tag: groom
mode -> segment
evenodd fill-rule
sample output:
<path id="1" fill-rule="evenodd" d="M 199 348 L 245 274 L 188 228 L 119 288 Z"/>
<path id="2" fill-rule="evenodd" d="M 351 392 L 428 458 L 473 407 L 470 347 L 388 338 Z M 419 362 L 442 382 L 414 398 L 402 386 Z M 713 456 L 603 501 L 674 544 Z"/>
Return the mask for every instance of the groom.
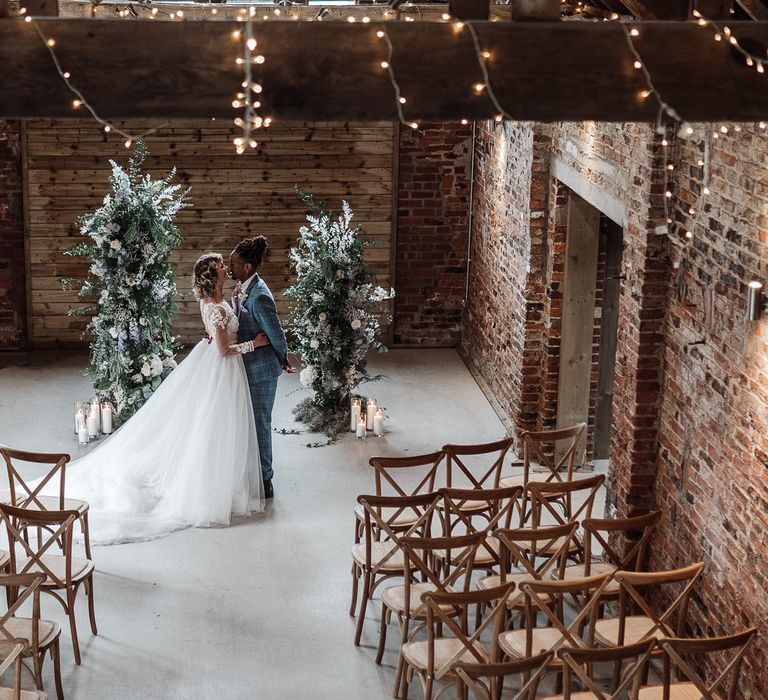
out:
<path id="1" fill-rule="evenodd" d="M 263 262 L 267 247 L 267 240 L 262 236 L 242 240 L 231 253 L 229 275 L 238 282 L 233 293 L 233 308 L 239 320 L 238 342 L 243 342 L 253 338 L 260 333 L 266 333 L 271 344 L 242 355 L 246 370 L 254 413 L 258 439 L 265 498 L 270 499 L 274 497 L 272 458 L 272 436 L 271 421 L 278 380 L 283 370 L 291 373 L 295 371 L 287 359 L 287 346 L 284 332 L 278 317 L 272 293 L 257 272 Z"/>

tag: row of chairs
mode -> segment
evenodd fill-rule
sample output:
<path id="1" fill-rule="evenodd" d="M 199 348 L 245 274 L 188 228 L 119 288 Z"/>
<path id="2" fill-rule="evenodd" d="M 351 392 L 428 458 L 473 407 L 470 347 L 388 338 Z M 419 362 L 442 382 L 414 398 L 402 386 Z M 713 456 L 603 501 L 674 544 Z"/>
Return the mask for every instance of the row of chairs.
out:
<path id="1" fill-rule="evenodd" d="M 0 494 L 0 515 L 8 541 L 8 551 L 0 552 L 0 584 L 6 591 L 9 609 L 0 620 L 0 656 L 5 657 L 1 637 L 21 642 L 20 658 L 32 660 L 35 685 L 43 693 L 42 667 L 45 656 L 51 654 L 57 697 L 63 700 L 59 646 L 61 627 L 56 621 L 40 619 L 40 592 L 48 594 L 61 604 L 69 623 L 75 663 L 80 665 L 81 657 L 75 611 L 76 596 L 82 586 L 87 597 L 90 627 L 93 634 L 97 634 L 95 615 L 93 576 L 95 569 L 91 553 L 88 516 L 89 506 L 86 502 L 65 497 L 66 466 L 70 459 L 69 455 L 61 453 L 34 453 L 0 445 L 0 453 L 5 461 L 8 478 L 8 490 Z M 20 463 L 50 466 L 49 470 L 33 487 L 22 477 Z M 32 616 L 27 618 L 16 615 L 21 603 L 30 600 L 32 605 Z M 78 524 L 82 535 L 84 553 L 77 556 L 74 546 Z M 41 493 L 54 485 L 57 493 L 53 496 Z"/>

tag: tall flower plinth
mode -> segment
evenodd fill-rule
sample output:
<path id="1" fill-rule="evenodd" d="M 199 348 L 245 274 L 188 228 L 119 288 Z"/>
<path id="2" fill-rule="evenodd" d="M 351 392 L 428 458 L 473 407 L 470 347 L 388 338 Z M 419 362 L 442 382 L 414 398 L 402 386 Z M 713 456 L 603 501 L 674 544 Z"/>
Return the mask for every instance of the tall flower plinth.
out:
<path id="1" fill-rule="evenodd" d="M 307 219 L 308 225 L 300 228 L 297 245 L 289 255 L 296 272 L 296 282 L 286 292 L 286 296 L 296 301 L 288 320 L 289 349 L 299 356 L 304 367 L 300 375 L 301 384 L 313 390 L 313 396 L 300 402 L 294 411 L 296 418 L 305 423 L 313 430 L 324 432 L 331 437 L 349 429 L 349 403 L 351 393 L 360 383 L 379 378 L 369 376 L 366 365 L 369 350 L 384 352 L 386 348 L 380 340 L 381 320 L 391 320 L 388 303 L 394 296 L 394 290 L 388 290 L 376 285 L 373 271 L 364 262 L 364 251 L 371 243 L 362 240 L 360 227 L 351 226 L 353 214 L 348 204 L 343 201 L 341 214 L 336 217 L 309 194 L 297 190 L 300 199 L 311 209 Z"/>
<path id="2" fill-rule="evenodd" d="M 109 181 L 111 192 L 106 195 L 100 208 L 79 220 L 80 231 L 91 240 L 65 251 L 66 255 L 87 257 L 90 264 L 88 276 L 81 284 L 79 297 L 95 300 L 91 304 L 70 311 L 72 315 L 94 314 L 86 330 L 92 335 L 88 373 L 99 396 L 113 403 L 116 416 L 124 421 L 142 405 L 176 364 L 174 358 L 175 343 L 170 328 L 177 309 L 173 298 L 176 292 L 175 271 L 168 258 L 182 238 L 174 222 L 176 214 L 186 205 L 186 192 L 179 192 L 180 186 L 169 184 L 176 171 L 159 181 L 141 171 L 147 150 L 140 142 L 126 170 L 113 161 Z M 64 280 L 65 286 L 69 286 L 73 280 Z"/>

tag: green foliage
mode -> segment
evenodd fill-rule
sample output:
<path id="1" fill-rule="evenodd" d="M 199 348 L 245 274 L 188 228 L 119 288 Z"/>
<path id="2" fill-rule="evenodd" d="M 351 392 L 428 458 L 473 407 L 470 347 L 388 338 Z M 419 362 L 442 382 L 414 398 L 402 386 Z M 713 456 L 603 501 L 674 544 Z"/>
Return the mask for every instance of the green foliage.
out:
<path id="1" fill-rule="evenodd" d="M 174 357 L 175 340 L 171 333 L 171 324 L 177 308 L 173 298 L 176 293 L 175 270 L 167 260 L 182 238 L 173 220 L 180 209 L 187 206 L 187 191 L 179 192 L 180 185 L 171 185 L 175 170 L 162 180 L 155 180 L 141 170 L 148 149 L 140 141 L 125 170 L 113 160 L 109 181 L 111 192 L 106 195 L 100 208 L 81 217 L 78 222 L 81 233 L 91 240 L 64 251 L 65 255 L 87 258 L 90 264 L 87 279 L 79 281 L 81 298 L 94 298 L 96 302 L 70 311 L 71 315 L 94 314 L 85 332 L 92 334 L 88 372 L 92 376 L 98 396 L 113 402 L 117 414 L 123 420 L 133 414 L 149 397 L 176 364 Z M 66 289 L 71 287 L 75 280 L 61 280 Z"/>

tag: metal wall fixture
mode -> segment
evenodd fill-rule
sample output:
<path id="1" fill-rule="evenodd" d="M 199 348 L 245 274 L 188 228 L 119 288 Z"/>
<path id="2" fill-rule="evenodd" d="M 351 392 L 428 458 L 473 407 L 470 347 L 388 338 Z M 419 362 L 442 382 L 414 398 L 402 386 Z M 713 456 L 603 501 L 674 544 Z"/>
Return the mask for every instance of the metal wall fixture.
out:
<path id="1" fill-rule="evenodd" d="M 763 286 L 762 282 L 750 281 L 748 287 L 746 319 L 749 321 L 758 321 L 761 317 L 766 308 L 766 297 L 763 291 Z"/>

